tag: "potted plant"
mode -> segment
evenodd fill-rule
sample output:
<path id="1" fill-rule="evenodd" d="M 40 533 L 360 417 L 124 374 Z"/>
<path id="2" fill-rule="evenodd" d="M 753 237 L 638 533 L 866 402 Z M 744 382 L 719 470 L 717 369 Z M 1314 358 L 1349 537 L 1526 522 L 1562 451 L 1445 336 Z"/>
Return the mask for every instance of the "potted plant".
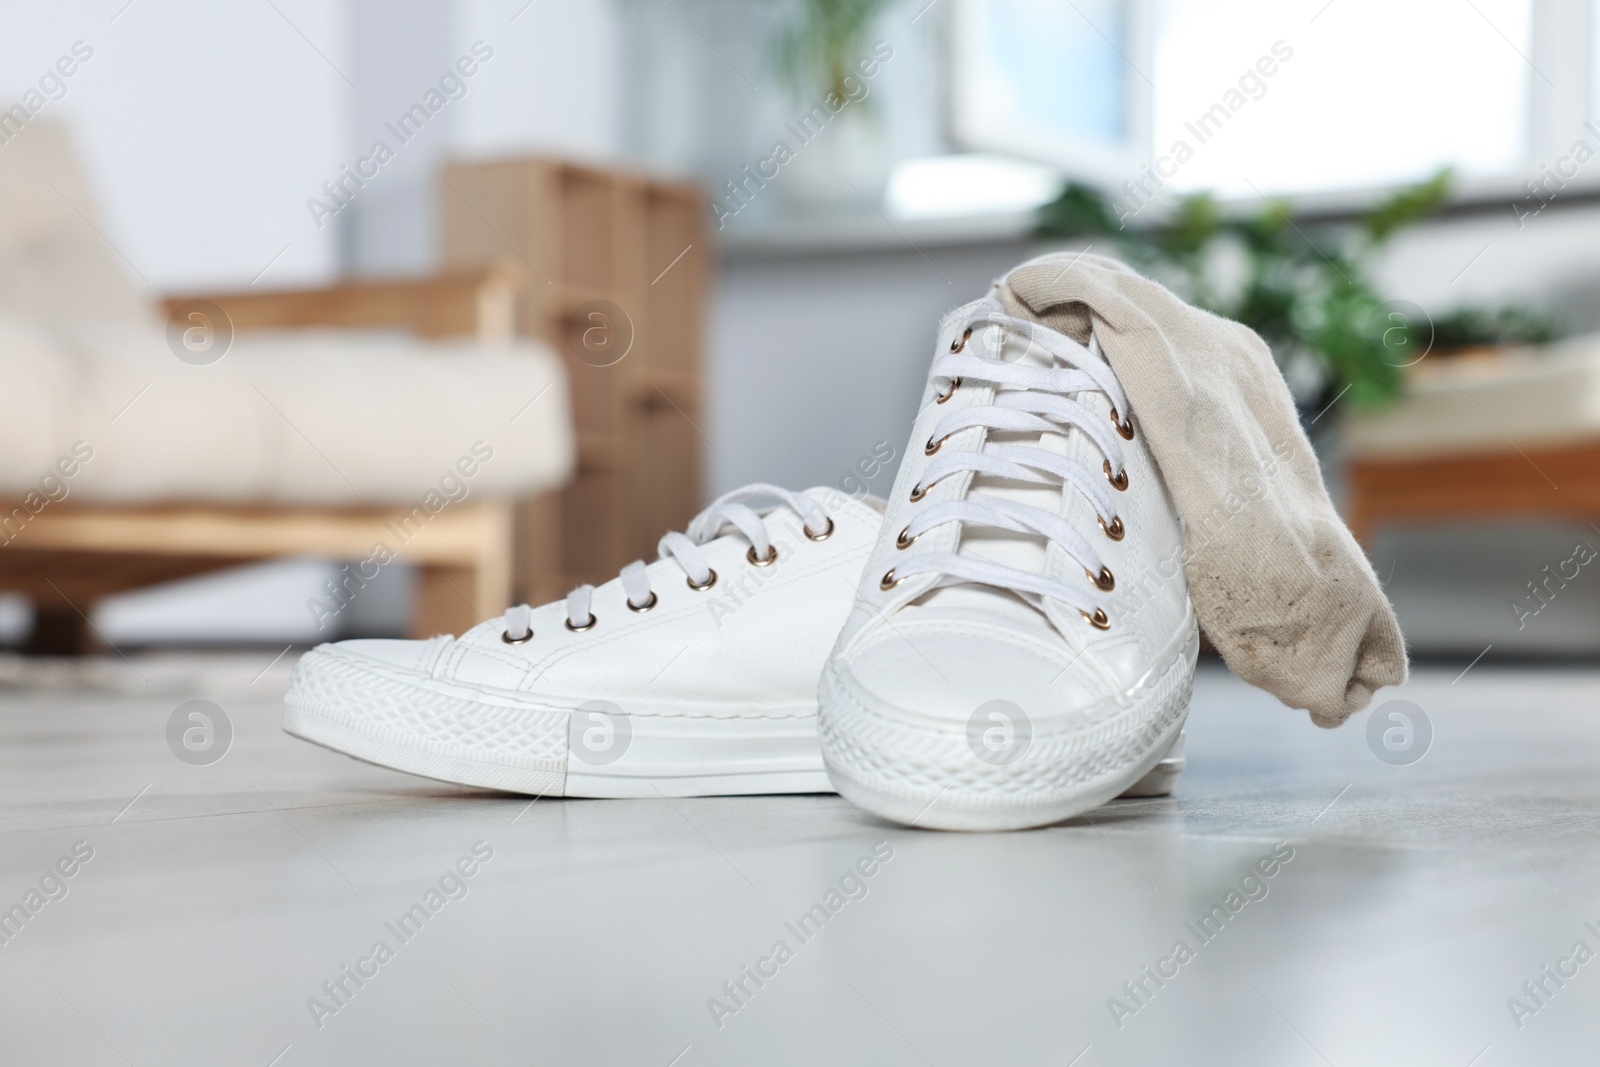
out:
<path id="1" fill-rule="evenodd" d="M 893 48 L 870 38 L 875 22 L 888 6 L 888 0 L 796 0 L 784 11 L 773 41 L 773 61 L 794 109 L 788 125 L 795 157 L 785 168 L 785 195 L 801 210 L 833 212 L 863 210 L 862 195 L 876 203 L 886 184 L 893 161 L 874 97 L 876 72 L 893 56 Z"/>
<path id="2" fill-rule="evenodd" d="M 1370 276 L 1373 257 L 1400 230 L 1435 213 L 1448 199 L 1452 175 L 1445 170 L 1426 181 L 1400 190 L 1346 225 L 1295 222 L 1292 203 L 1273 200 L 1251 213 L 1225 213 L 1212 194 L 1201 192 L 1184 197 L 1164 220 L 1137 228 L 1124 226 L 1107 195 L 1085 184 L 1069 183 L 1058 198 L 1039 210 L 1037 234 L 1043 237 L 1093 237 L 1194 304 L 1252 327 L 1269 345 L 1309 426 L 1338 399 L 1357 407 L 1379 407 L 1399 396 L 1404 370 L 1437 348 L 1547 340 L 1555 333 L 1548 317 L 1526 309 L 1464 310 L 1436 320 L 1412 303 L 1386 299 Z"/>

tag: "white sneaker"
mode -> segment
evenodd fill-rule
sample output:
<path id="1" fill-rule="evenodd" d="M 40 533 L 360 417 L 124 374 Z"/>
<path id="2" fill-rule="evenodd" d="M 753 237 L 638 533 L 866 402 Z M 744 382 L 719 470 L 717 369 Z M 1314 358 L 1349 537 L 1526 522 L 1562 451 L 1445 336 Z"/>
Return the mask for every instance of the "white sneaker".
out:
<path id="1" fill-rule="evenodd" d="M 949 829 L 1006 829 L 1045 825 L 1080 813 L 1123 793 L 1159 791 L 1163 757 L 1175 778 L 1199 638 L 1183 574 L 1180 524 L 1159 473 L 1136 428 L 1124 392 L 1092 338 L 1088 349 L 1052 330 L 1005 314 L 998 300 L 984 299 L 957 310 L 942 325 L 935 359 L 880 535 L 860 582 L 858 600 L 823 671 L 819 696 L 821 746 L 831 780 L 841 794 L 872 812 L 902 823 Z"/>
<path id="2" fill-rule="evenodd" d="M 580 586 L 562 603 L 517 607 L 461 636 L 418 641 L 354 640 L 319 646 L 298 662 L 286 698 L 284 728 L 289 733 L 373 763 L 445 781 L 535 795 L 592 797 L 717 795 L 830 791 L 816 740 L 816 686 L 821 667 L 851 606 L 854 586 L 882 522 L 874 505 L 822 488 L 800 494 L 757 484 L 725 494 L 694 519 L 686 532 L 665 535 L 657 563 L 634 563 L 601 587 Z M 783 505 L 758 512 L 744 502 L 754 497 L 776 497 Z"/>
<path id="3" fill-rule="evenodd" d="M 881 528 L 880 500 L 855 501 L 827 488 L 795 494 L 763 485 L 727 493 L 690 524 L 688 535 L 668 534 L 658 563 L 626 567 L 621 577 L 596 589 L 581 587 L 563 603 L 514 609 L 456 639 L 347 641 L 319 646 L 297 663 L 286 699 L 285 731 L 365 761 L 445 781 L 535 795 L 599 797 L 831 792 L 816 739 L 816 692 L 822 666 L 855 597 L 854 587 Z M 1182 760 L 1155 769 L 1136 796 L 1170 793 Z M 756 513 L 742 502 L 756 496 L 777 497 L 785 506 Z"/>

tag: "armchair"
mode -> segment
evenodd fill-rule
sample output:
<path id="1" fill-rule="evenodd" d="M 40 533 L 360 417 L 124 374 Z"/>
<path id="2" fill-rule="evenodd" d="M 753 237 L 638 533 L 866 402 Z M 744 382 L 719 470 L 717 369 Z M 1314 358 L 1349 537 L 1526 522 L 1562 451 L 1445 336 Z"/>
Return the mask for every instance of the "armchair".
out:
<path id="1" fill-rule="evenodd" d="M 354 562 L 342 572 L 346 594 L 391 559 L 414 563 L 422 576 L 409 627 L 415 636 L 460 631 L 508 606 L 517 568 L 536 572 L 553 548 L 537 502 L 566 483 L 575 462 L 565 371 L 548 347 L 512 336 L 518 268 L 498 262 L 421 279 L 350 281 L 319 289 L 172 296 L 162 303 L 169 315 L 195 298 L 217 305 L 233 342 L 219 359 L 199 366 L 179 358 L 161 321 L 133 290 L 91 223 L 84 183 L 62 130 L 35 123 L 0 154 L 0 194 L 16 208 L 0 229 L 0 423 L 0 590 L 22 590 L 38 605 L 35 651 L 80 651 L 88 642 L 88 602 L 108 593 L 261 558 L 310 553 Z M 57 463 L 86 449 L 68 477 Z M 325 605 L 340 605 L 340 590 L 329 589 Z"/>

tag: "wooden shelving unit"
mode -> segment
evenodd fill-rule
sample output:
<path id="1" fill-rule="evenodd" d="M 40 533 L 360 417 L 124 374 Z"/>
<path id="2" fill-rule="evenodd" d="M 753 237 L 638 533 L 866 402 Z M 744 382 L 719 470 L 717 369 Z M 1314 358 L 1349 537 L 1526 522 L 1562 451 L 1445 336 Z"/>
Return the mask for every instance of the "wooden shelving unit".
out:
<path id="1" fill-rule="evenodd" d="M 517 506 L 515 595 L 534 604 L 561 596 L 578 583 L 606 581 L 631 559 L 652 559 L 661 533 L 684 525 L 701 503 L 702 356 L 711 262 L 703 196 L 694 185 L 552 159 L 529 159 L 454 164 L 445 170 L 439 189 L 442 256 L 448 267 L 480 266 L 514 257 L 526 270 L 514 311 L 517 332 L 545 340 L 563 356 L 570 374 L 580 465 L 574 482 L 559 494 Z M 631 325 L 631 344 L 616 358 Z"/>

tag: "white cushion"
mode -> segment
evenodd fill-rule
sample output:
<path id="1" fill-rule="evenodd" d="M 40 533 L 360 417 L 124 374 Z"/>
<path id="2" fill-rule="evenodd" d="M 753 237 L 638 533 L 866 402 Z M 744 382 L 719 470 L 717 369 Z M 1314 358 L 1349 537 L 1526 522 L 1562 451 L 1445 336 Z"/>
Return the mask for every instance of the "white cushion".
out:
<path id="1" fill-rule="evenodd" d="M 200 367 L 178 360 L 155 324 L 84 324 L 52 328 L 0 315 L 0 493 L 15 497 L 36 486 L 81 439 L 94 453 L 66 484 L 75 500 L 125 503 L 196 502 L 328 505 L 415 503 L 444 479 L 461 480 L 458 463 L 474 471 L 466 481 L 470 494 L 523 495 L 561 485 L 572 469 L 574 452 L 564 367 L 545 346 L 530 341 L 491 351 L 472 341 L 425 342 L 401 332 L 322 330 L 240 333 L 221 361 Z"/>
<path id="2" fill-rule="evenodd" d="M 1517 447 L 1550 446 L 1600 438 L 1600 335 L 1588 335 L 1538 349 L 1524 347 L 1493 358 L 1438 359 L 1427 366 L 1420 363 L 1400 402 L 1378 412 L 1352 414 L 1347 423 L 1347 449 L 1354 458 L 1387 459 L 1502 451 Z"/>

